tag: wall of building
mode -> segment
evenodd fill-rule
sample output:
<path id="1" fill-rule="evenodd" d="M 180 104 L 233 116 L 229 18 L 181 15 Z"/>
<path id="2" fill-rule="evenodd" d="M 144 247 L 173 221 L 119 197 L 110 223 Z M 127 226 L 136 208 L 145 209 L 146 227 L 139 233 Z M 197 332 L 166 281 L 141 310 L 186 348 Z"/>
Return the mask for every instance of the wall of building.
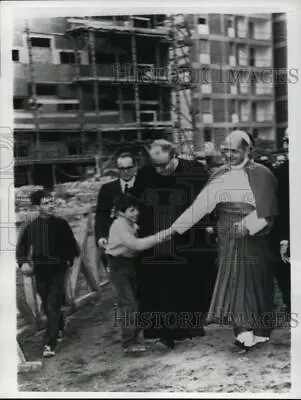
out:
<path id="1" fill-rule="evenodd" d="M 198 90 L 201 100 L 199 124 L 204 127 L 201 131 L 208 130 L 212 131 L 212 137 L 217 145 L 221 142 L 221 137 L 226 135 L 230 130 L 240 127 L 251 133 L 256 130 L 258 135 L 262 134 L 271 141 L 272 148 L 276 143 L 273 82 L 265 83 L 260 76 L 263 70 L 273 67 L 273 46 L 271 26 L 271 14 L 244 15 L 208 14 L 201 14 L 196 29 L 200 39 L 200 55 L 194 55 L 193 59 L 211 80 L 209 84 L 200 83 Z M 181 99 L 182 110 L 188 111 L 184 103 L 184 95 Z M 192 29 L 194 21 L 192 17 L 187 17 Z M 196 38 L 195 32 L 191 37 Z M 268 129 L 269 135 L 265 134 Z"/>
<path id="2" fill-rule="evenodd" d="M 275 92 L 275 113 L 276 119 L 277 141 L 278 147 L 282 147 L 282 140 L 286 127 L 287 129 L 288 114 L 287 81 L 287 35 L 286 18 L 285 14 L 273 14 L 273 46 L 274 66 L 279 72 L 274 86 Z"/>

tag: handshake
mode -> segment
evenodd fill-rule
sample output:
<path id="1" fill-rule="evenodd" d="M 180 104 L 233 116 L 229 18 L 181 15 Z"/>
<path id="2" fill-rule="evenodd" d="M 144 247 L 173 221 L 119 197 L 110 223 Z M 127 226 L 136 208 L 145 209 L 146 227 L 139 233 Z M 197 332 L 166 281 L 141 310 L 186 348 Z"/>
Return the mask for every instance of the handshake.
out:
<path id="1" fill-rule="evenodd" d="M 172 227 L 169 228 L 164 230 L 162 230 L 158 232 L 154 235 L 157 243 L 162 243 L 162 242 L 170 240 L 172 236 L 176 233 L 175 229 Z"/>

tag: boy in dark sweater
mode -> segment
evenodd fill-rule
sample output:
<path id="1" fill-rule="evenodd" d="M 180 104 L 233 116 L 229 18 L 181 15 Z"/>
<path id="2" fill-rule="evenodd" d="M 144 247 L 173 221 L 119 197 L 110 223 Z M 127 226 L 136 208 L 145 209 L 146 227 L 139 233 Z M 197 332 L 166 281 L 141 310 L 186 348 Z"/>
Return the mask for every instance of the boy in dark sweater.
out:
<path id="1" fill-rule="evenodd" d="M 16 256 L 18 264 L 22 272 L 26 276 L 35 275 L 37 291 L 41 298 L 44 312 L 47 317 L 47 325 L 44 337 L 44 346 L 43 357 L 49 357 L 55 355 L 55 349 L 58 339 L 62 338 L 64 331 L 64 321 L 61 309 L 64 303 L 65 277 L 67 269 L 73 265 L 75 257 L 79 256 L 79 248 L 72 231 L 67 221 L 53 215 L 54 207 L 55 203 L 52 194 L 44 190 L 38 190 L 32 194 L 31 198 L 32 204 L 39 206 L 39 216 L 28 224 L 20 234 L 16 249 Z"/>
<path id="2" fill-rule="evenodd" d="M 136 223 L 139 213 L 139 206 L 140 202 L 133 196 L 129 194 L 123 194 L 116 203 L 115 210 L 117 215 L 110 228 L 108 242 L 106 249 L 106 254 L 108 258 L 108 263 L 110 279 L 116 291 L 118 304 L 121 315 L 120 322 L 122 347 L 125 353 L 139 353 L 143 352 L 147 349 L 140 344 L 138 338 L 137 315 L 138 309 L 137 294 L 136 271 L 137 256 L 140 251 L 150 248 L 170 238 L 170 230 L 164 230 L 143 238 L 137 238 L 137 232 L 139 228 Z"/>

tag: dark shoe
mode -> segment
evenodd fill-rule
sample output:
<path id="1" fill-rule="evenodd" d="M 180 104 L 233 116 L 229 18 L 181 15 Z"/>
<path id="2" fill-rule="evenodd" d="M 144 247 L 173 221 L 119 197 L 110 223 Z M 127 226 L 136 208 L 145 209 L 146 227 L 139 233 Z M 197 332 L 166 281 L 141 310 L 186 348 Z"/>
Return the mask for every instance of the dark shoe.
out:
<path id="1" fill-rule="evenodd" d="M 175 343 L 173 339 L 167 338 L 160 338 L 159 341 L 161 343 L 165 346 L 170 349 L 174 349 L 175 347 Z"/>
<path id="2" fill-rule="evenodd" d="M 251 347 L 248 347 L 246 346 L 241 342 L 237 340 L 234 343 L 234 345 L 238 347 L 240 350 L 236 353 L 239 354 L 245 354 L 249 351 Z"/>

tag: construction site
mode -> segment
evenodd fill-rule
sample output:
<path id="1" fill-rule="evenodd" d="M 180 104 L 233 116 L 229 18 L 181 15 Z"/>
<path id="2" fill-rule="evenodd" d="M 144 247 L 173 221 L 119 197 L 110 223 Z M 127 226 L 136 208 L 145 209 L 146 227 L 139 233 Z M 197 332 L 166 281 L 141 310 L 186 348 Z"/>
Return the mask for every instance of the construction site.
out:
<path id="1" fill-rule="evenodd" d="M 36 184 L 50 185 L 71 180 L 83 179 L 91 174 L 100 173 L 110 166 L 110 161 L 116 152 L 125 149 L 132 150 L 143 163 L 143 148 L 151 139 L 164 137 L 178 144 L 181 153 L 191 155 L 198 151 L 203 151 L 209 141 L 217 151 L 222 140 L 231 129 L 242 128 L 273 150 L 277 147 L 286 127 L 287 115 L 282 119 L 276 133 L 274 83 L 256 79 L 256 74 L 274 66 L 273 21 L 275 17 L 271 14 L 228 15 L 224 14 L 197 14 L 191 15 L 161 15 L 88 17 L 84 18 L 16 19 L 12 55 L 14 70 L 14 95 L 15 185 Z M 278 117 L 288 111 L 282 102 Z"/>
<path id="2" fill-rule="evenodd" d="M 95 244 L 93 223 L 98 192 L 101 186 L 113 178 L 114 156 L 124 150 L 133 151 L 141 166 L 146 160 L 146 147 L 154 138 L 165 138 L 178 145 L 180 157 L 194 158 L 198 154 L 209 154 L 218 158 L 220 145 L 227 134 L 235 128 L 243 129 L 252 135 L 258 147 L 276 153 L 287 126 L 287 107 L 286 86 L 256 79 L 264 69 L 286 67 L 285 16 L 278 14 L 226 14 L 154 15 L 136 15 L 27 19 L 16 16 L 12 54 L 14 73 L 14 99 L 15 203 L 17 232 L 37 214 L 37 208 L 29 204 L 30 192 L 44 186 L 53 188 L 56 195 L 56 214 L 68 220 L 81 249 L 81 254 L 73 266 L 66 282 L 66 338 L 54 358 L 41 362 L 42 343 L 41 336 L 46 322 L 32 277 L 25 277 L 17 267 L 17 307 L 18 383 L 20 391 L 139 392 L 287 392 L 290 387 L 290 328 L 284 324 L 274 331 L 272 341 L 264 348 L 239 358 L 225 347 L 225 341 L 231 341 L 231 327 L 208 326 L 206 338 L 196 338 L 178 343 L 174 352 L 154 350 L 142 358 L 129 360 L 120 353 L 119 332 L 113 322 L 115 297 Z M 275 307 L 281 307 L 282 302 L 279 292 L 275 297 Z"/>

